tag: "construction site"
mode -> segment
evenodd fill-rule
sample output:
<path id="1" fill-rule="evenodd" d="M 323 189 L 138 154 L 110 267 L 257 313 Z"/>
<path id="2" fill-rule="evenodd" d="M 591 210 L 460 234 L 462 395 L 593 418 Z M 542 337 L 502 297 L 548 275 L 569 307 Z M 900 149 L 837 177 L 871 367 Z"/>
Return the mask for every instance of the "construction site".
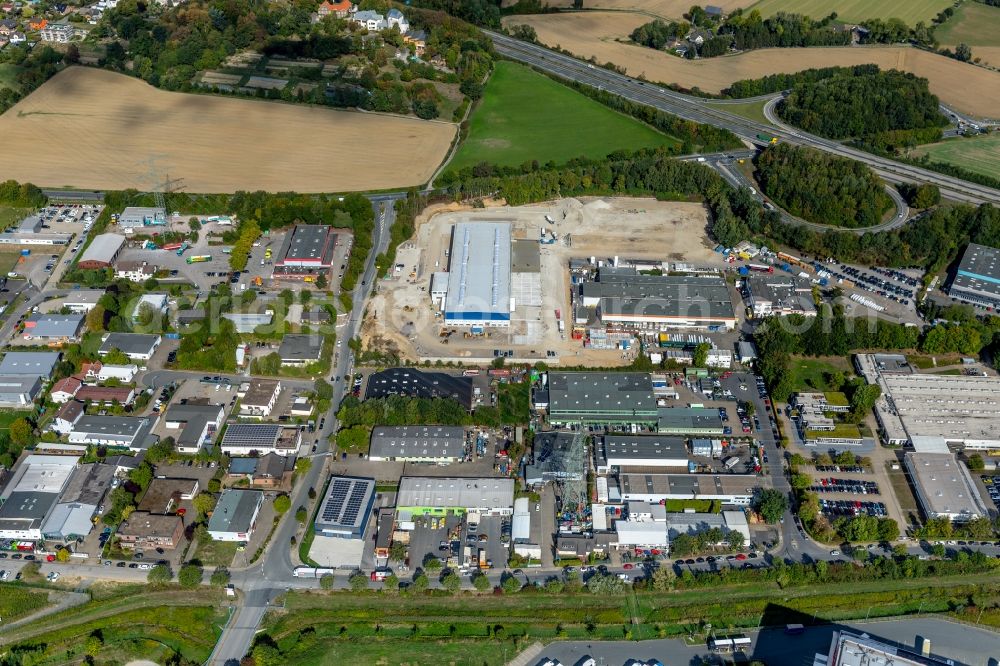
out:
<path id="1" fill-rule="evenodd" d="M 519 207 L 495 206 L 477 209 L 457 205 L 431 206 L 418 219 L 414 237 L 400 245 L 391 275 L 380 281 L 361 333 L 365 347 L 416 361 L 482 362 L 497 358 L 554 363 L 615 365 L 631 363 L 636 352 L 611 345 L 586 346 L 572 336 L 571 264 L 579 260 L 609 266 L 628 261 L 657 266 L 678 261 L 721 269 L 726 265 L 706 235 L 708 213 L 701 204 L 638 198 L 573 198 Z"/>

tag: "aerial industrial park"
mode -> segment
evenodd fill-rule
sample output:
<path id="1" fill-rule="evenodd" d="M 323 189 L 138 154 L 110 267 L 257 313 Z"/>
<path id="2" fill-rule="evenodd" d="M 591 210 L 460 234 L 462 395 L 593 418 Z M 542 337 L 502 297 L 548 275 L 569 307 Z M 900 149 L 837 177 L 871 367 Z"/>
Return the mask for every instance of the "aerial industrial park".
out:
<path id="1" fill-rule="evenodd" d="M 63 3 L 0 1 L 0 463 L 0 664 L 242 665 L 665 666 L 677 664 L 859 666 L 996 666 L 1000 648 L 1000 165 L 996 149 L 1000 8 L 975 0 L 879 3 L 766 0 L 687 6 L 668 0 L 590 0 L 570 3 L 310 1 L 299 5 L 204 1 Z"/>

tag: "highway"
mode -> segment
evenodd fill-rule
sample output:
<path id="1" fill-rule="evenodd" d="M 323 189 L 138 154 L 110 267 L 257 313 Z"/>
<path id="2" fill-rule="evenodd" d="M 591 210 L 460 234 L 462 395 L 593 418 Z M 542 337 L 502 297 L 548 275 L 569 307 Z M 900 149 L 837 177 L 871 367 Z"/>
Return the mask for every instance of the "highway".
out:
<path id="1" fill-rule="evenodd" d="M 1000 190 L 980 185 L 871 154 L 786 126 L 780 129 L 731 114 L 715 106 L 720 101 L 694 97 L 659 87 L 550 50 L 542 46 L 520 41 L 502 34 L 486 31 L 493 40 L 497 51 L 501 55 L 527 64 L 554 75 L 610 92 L 632 101 L 650 106 L 685 119 L 727 129 L 750 142 L 761 144 L 756 134 L 767 134 L 789 143 L 808 146 L 840 156 L 865 162 L 881 177 L 890 183 L 909 182 L 936 184 L 946 198 L 975 204 L 986 203 L 1000 204 Z"/>

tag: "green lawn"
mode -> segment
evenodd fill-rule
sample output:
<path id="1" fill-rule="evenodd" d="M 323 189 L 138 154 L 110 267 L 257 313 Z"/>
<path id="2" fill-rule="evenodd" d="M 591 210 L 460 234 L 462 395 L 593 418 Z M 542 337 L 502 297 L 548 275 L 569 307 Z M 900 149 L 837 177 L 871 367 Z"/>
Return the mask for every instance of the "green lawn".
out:
<path id="1" fill-rule="evenodd" d="M 18 222 L 31 213 L 31 209 L 26 209 L 3 206 L 0 206 L 0 230 L 5 229 Z"/>
<path id="2" fill-rule="evenodd" d="M 523 66 L 505 61 L 499 61 L 478 105 L 471 116 L 468 136 L 447 168 L 456 170 L 485 161 L 499 165 L 512 166 L 535 160 L 560 164 L 577 157 L 603 157 L 616 150 L 679 144 L 676 139 L 609 109 L 577 92 Z"/>
<path id="3" fill-rule="evenodd" d="M 28 417 L 31 415 L 31 411 L 25 410 L 0 409 L 0 430 L 7 430 L 12 422 L 22 417 Z"/>
<path id="4" fill-rule="evenodd" d="M 192 557 L 201 562 L 203 566 L 209 568 L 221 566 L 226 567 L 231 566 L 234 557 L 237 551 L 238 542 L 229 542 L 214 540 L 206 537 L 198 543 L 197 549 Z"/>
<path id="5" fill-rule="evenodd" d="M 989 134 L 966 138 L 961 137 L 921 146 L 911 153 L 915 156 L 929 155 L 931 160 L 955 165 L 971 171 L 1000 179 L 1000 131 Z"/>
<path id="6" fill-rule="evenodd" d="M 807 358 L 796 358 L 792 359 L 790 366 L 793 374 L 793 385 L 797 391 L 829 391 L 840 387 L 830 386 L 826 376 L 831 373 L 838 373 L 848 375 L 853 374 L 848 359 L 837 357 L 829 357 L 821 359 Z"/>
<path id="7" fill-rule="evenodd" d="M 766 101 L 731 104 L 707 104 L 716 109 L 751 120 L 765 124 L 770 125 L 770 121 L 766 118 L 763 111 Z"/>
<path id="8" fill-rule="evenodd" d="M 911 26 L 920 21 L 928 22 L 942 10 L 954 4 L 952 0 L 880 0 L 876 2 L 872 0 L 761 0 L 745 11 L 758 10 L 766 17 L 781 11 L 802 14 L 818 19 L 828 16 L 832 12 L 836 12 L 840 21 L 850 23 L 872 18 L 900 18 Z"/>
<path id="9" fill-rule="evenodd" d="M 961 43 L 965 43 L 971 46 L 1000 46 L 1000 8 L 988 6 L 977 2 L 965 2 L 956 9 L 954 15 L 946 22 L 935 29 L 935 36 L 941 44 L 953 46 Z"/>

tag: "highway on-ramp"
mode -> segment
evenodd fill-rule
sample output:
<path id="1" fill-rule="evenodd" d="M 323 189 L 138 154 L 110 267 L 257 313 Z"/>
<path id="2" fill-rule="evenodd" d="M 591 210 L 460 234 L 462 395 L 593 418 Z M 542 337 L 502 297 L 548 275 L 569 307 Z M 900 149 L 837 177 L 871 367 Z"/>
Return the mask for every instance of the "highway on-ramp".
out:
<path id="1" fill-rule="evenodd" d="M 936 184 L 946 198 L 975 204 L 986 203 L 1000 204 L 1000 190 L 878 156 L 793 128 L 777 129 L 773 126 L 733 115 L 717 107 L 719 100 L 699 98 L 665 89 L 548 49 L 542 46 L 521 41 L 499 33 L 487 31 L 500 55 L 528 64 L 540 70 L 565 79 L 600 89 L 688 120 L 724 128 L 749 141 L 760 144 L 757 134 L 767 134 L 789 143 L 808 146 L 847 158 L 863 161 L 881 177 L 890 183 L 907 182 Z"/>

